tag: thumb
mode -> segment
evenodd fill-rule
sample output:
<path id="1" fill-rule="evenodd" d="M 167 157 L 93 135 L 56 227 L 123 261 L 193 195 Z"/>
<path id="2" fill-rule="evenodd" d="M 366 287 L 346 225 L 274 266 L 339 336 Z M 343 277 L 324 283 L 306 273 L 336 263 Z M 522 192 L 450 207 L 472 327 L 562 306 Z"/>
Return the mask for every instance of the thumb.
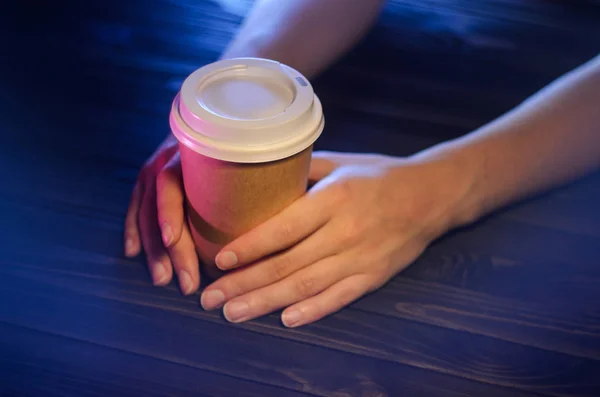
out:
<path id="1" fill-rule="evenodd" d="M 332 172 L 338 167 L 338 164 L 322 155 L 317 154 L 312 158 L 311 162 L 309 174 L 309 182 L 313 184 L 329 175 Z"/>

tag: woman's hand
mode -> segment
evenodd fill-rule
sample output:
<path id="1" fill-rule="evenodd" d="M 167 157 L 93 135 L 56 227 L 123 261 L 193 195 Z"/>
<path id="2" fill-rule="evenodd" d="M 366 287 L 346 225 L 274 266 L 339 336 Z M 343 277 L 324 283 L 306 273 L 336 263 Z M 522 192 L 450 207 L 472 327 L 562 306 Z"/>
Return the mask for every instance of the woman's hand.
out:
<path id="1" fill-rule="evenodd" d="M 282 212 L 223 248 L 215 260 L 222 270 L 236 269 L 210 285 L 202 295 L 202 306 L 209 310 L 224 306 L 224 315 L 231 322 L 242 322 L 286 307 L 281 317 L 285 326 L 294 327 L 310 323 L 338 310 L 367 293 L 376 289 L 413 262 L 431 241 L 457 223 L 459 204 L 470 186 L 458 180 L 456 167 L 440 161 L 407 160 L 378 155 L 363 155 L 322 152 L 314 154 L 309 178 L 316 183 L 308 193 Z"/>
<path id="2" fill-rule="evenodd" d="M 170 282 L 175 270 L 182 293 L 190 294 L 198 290 L 200 278 L 196 250 L 184 214 L 184 194 L 181 167 L 177 140 L 170 135 L 145 164 L 140 173 L 134 189 L 125 222 L 125 253 L 129 258 L 138 255 L 143 247 L 148 261 L 148 266 L 155 286 L 164 286 Z"/>

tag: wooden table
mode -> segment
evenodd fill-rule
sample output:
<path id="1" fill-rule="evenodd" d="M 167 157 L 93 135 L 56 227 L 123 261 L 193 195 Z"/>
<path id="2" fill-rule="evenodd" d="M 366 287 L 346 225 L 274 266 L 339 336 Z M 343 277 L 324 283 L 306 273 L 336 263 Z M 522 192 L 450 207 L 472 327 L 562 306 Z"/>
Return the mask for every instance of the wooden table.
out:
<path id="1" fill-rule="evenodd" d="M 185 0 L 71 2 L 22 3 L 22 10 L 7 11 L 0 32 L 5 39 L 1 67 L 0 220 L 0 395 L 56 396 L 198 396 L 600 396 L 600 174 L 503 211 L 439 240 L 409 269 L 380 290 L 317 324 L 293 330 L 284 329 L 276 314 L 240 325 L 227 324 L 220 314 L 202 311 L 197 296 L 182 297 L 174 283 L 165 289 L 152 287 L 142 258 L 131 261 L 122 257 L 122 222 L 138 168 L 168 132 L 167 116 L 171 99 L 184 78 L 197 67 L 216 58 L 243 18 L 211 1 Z M 501 114 L 561 74 L 600 53 L 600 4 L 580 1 L 491 0 L 391 1 L 378 25 L 364 43 L 314 84 L 324 103 L 328 124 L 318 149 L 409 154 L 440 141 L 464 134 Z M 234 1 L 243 13 L 249 1 Z"/>

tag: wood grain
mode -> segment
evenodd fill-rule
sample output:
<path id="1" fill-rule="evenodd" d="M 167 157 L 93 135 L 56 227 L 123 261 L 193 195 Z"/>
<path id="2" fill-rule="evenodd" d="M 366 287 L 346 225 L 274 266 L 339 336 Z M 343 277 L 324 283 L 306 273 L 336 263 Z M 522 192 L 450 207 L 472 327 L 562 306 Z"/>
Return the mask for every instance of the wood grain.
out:
<path id="1" fill-rule="evenodd" d="M 175 286 L 152 288 L 143 258 L 132 260 L 122 258 L 122 222 L 138 169 L 168 132 L 167 117 L 173 95 L 190 71 L 217 58 L 239 25 L 252 0 L 224 10 L 217 1 L 183 0 L 67 2 L 39 4 L 32 14 L 24 4 L 2 14 L 1 34 L 7 38 L 0 65 L 1 134 L 0 160 L 0 395 L 301 396 L 600 396 L 600 379 L 600 174 L 498 212 L 472 226 L 451 233 L 435 242 L 409 269 L 376 292 L 316 324 L 294 330 L 283 329 L 277 313 L 242 325 L 229 325 L 219 314 L 201 311 L 197 296 L 182 297 Z M 446 0 L 392 0 L 367 39 L 314 82 L 327 114 L 327 128 L 316 149 L 409 155 L 438 142 L 471 131 L 514 106 L 547 83 L 600 52 L 600 4 L 590 1 Z"/>
<path id="2" fill-rule="evenodd" d="M 464 291 L 456 292 L 430 283 L 418 289 L 413 282 L 405 282 L 400 285 L 395 281 L 377 294 L 387 297 L 389 289 L 398 314 L 386 310 L 386 300 L 378 297 L 375 310 L 367 298 L 354 305 L 350 314 L 342 314 L 309 328 L 291 332 L 282 329 L 276 316 L 243 326 L 246 330 L 318 346 L 457 375 L 482 382 L 546 393 L 550 395 L 563 395 L 563 390 L 569 390 L 570 395 L 586 395 L 598 385 L 594 380 L 583 388 L 589 372 L 599 371 L 594 361 L 532 349 L 520 344 L 515 345 L 472 335 L 485 334 L 501 339 L 507 335 L 520 335 L 525 344 L 538 345 L 533 335 L 545 334 L 544 343 L 555 343 L 547 347 L 554 352 L 564 350 L 564 342 L 575 339 L 592 349 L 596 341 L 593 323 L 588 325 L 585 318 L 578 324 L 569 324 L 570 318 L 546 313 L 528 312 L 524 308 L 516 312 L 506 303 L 476 294 L 467 297 Z M 107 265 L 112 259 L 99 254 L 94 258 L 87 253 L 66 248 L 37 260 L 50 265 L 29 268 L 16 261 L 6 275 L 25 279 L 27 284 L 49 285 L 80 294 L 167 311 L 173 311 L 188 318 L 223 324 L 220 315 L 199 311 L 196 299 L 178 299 L 177 287 L 173 286 L 158 296 L 148 284 L 126 275 L 140 271 L 140 268 L 123 269 L 118 276 Z M 88 271 L 82 272 L 79 263 L 92 260 L 85 266 Z M 575 350 L 581 357 L 595 353 Z M 541 359 L 546 367 L 539 369 L 535 363 Z M 458 330 L 463 332 L 449 332 L 436 326 Z M 491 368 L 485 367 L 487 360 L 495 363 Z M 478 305 L 483 307 L 479 313 L 473 309 Z M 103 266 L 106 271 L 98 271 L 93 268 Z M 437 327 L 424 326 L 418 323 L 428 323 Z M 547 373 L 545 368 L 554 368 L 553 372 Z M 518 360 L 519 365 L 513 368 L 514 360 Z M 122 261 L 116 266 L 128 266 Z M 23 262 L 33 262 L 24 258 Z"/>

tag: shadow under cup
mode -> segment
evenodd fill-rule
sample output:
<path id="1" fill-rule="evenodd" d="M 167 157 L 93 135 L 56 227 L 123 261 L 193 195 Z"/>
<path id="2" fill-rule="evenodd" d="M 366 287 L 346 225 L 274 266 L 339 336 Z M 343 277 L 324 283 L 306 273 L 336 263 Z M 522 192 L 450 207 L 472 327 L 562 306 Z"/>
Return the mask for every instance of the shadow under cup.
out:
<path id="1" fill-rule="evenodd" d="M 306 192 L 313 144 L 323 131 L 324 121 L 321 104 L 307 80 L 298 71 L 274 61 L 254 58 L 239 58 L 215 62 L 197 70 L 186 79 L 173 103 L 170 116 L 171 129 L 179 143 L 186 199 L 187 218 L 199 257 L 208 276 L 216 278 L 223 274 L 215 265 L 215 257 L 224 246 L 283 210 Z"/>

